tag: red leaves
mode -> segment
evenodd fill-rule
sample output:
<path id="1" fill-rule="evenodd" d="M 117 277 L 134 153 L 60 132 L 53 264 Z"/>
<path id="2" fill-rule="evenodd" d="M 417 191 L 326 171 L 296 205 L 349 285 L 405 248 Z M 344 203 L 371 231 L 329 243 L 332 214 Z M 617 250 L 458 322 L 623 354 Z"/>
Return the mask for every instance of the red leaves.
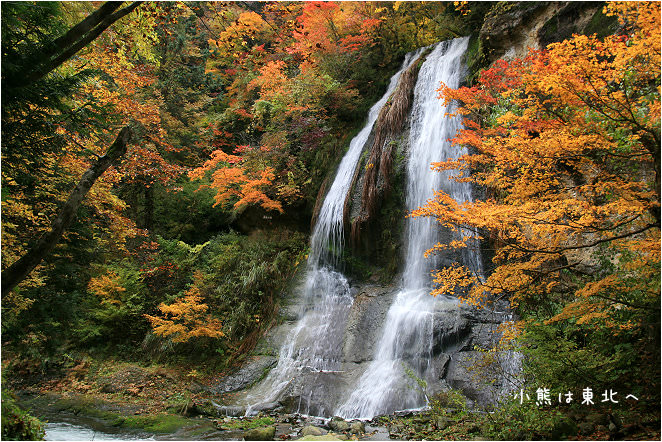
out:
<path id="1" fill-rule="evenodd" d="M 270 188 L 275 177 L 272 168 L 268 167 L 255 170 L 253 165 L 245 163 L 245 157 L 228 154 L 220 150 L 212 152 L 212 157 L 201 167 L 191 171 L 188 176 L 192 179 L 202 179 L 208 172 L 212 171 L 211 177 L 212 181 L 210 187 L 216 190 L 215 205 L 221 204 L 226 205 L 232 203 L 235 209 L 242 209 L 249 205 L 257 204 L 268 210 L 283 211 L 280 203 L 267 196 L 264 192 Z M 236 150 L 242 153 L 249 149 L 249 146 L 238 146 Z"/>

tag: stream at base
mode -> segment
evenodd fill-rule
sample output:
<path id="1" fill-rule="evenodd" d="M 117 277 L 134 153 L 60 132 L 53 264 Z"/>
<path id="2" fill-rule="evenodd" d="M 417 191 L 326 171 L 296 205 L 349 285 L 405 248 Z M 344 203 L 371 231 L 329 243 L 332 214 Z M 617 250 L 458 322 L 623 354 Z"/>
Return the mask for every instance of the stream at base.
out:
<path id="1" fill-rule="evenodd" d="M 54 441 L 63 440 L 138 440 L 154 440 L 154 436 L 148 437 L 138 436 L 134 434 L 118 433 L 108 433 L 84 426 L 65 422 L 49 422 L 45 424 L 45 440 L 50 440 Z"/>
<path id="2" fill-rule="evenodd" d="M 210 431 L 208 427 L 210 420 L 206 418 L 200 419 L 200 425 L 186 426 L 171 434 L 156 434 L 143 431 L 134 431 L 118 428 L 93 418 L 67 413 L 47 413 L 52 422 L 45 422 L 45 440 L 58 441 L 73 441 L 120 440 L 135 441 L 174 440 L 243 440 L 246 430 L 239 429 L 231 430 L 215 429 Z M 273 439 L 295 440 L 303 436 L 301 432 L 303 428 L 310 425 L 327 428 L 330 419 L 310 416 L 273 413 L 269 415 L 274 419 L 273 426 L 277 429 Z M 363 441 L 386 441 L 390 440 L 388 427 L 374 422 L 365 422 L 365 432 L 354 436 Z M 245 418 L 226 418 L 213 419 L 222 426 L 224 421 L 237 422 Z M 45 416 L 41 414 L 40 419 L 48 420 Z M 202 431 L 204 426 L 207 431 Z"/>
<path id="3" fill-rule="evenodd" d="M 45 439 L 54 441 L 71 440 L 73 441 L 82 440 L 94 441 L 99 440 L 155 440 L 155 435 L 150 433 L 144 432 L 132 431 L 118 428 L 101 422 L 93 418 L 75 415 L 67 413 L 58 413 L 56 414 L 49 414 L 39 417 L 44 420 Z"/>

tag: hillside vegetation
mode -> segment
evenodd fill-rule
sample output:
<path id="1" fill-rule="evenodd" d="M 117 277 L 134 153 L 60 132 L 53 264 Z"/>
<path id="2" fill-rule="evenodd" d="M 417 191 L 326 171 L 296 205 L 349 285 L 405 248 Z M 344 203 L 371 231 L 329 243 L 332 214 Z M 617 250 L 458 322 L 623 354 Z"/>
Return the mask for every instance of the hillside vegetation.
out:
<path id="1" fill-rule="evenodd" d="M 558 15 L 546 23 L 544 41 L 557 41 L 518 59 L 493 60 L 497 43 L 486 38 L 502 20 L 525 20 L 541 6 L 495 2 L 2 2 L 2 302 L 3 438 L 40 436 L 39 427 L 14 404 L 6 385 L 19 389 L 57 378 L 81 394 L 89 391 L 75 382 L 95 374 L 71 374 L 103 362 L 167 366 L 184 378 L 204 382 L 239 366 L 278 319 L 295 273 L 306 265 L 311 219 L 348 144 L 407 52 L 443 40 L 471 34 L 467 81 L 459 90 L 439 85 L 440 103 L 453 101 L 466 123 L 454 142 L 470 147 L 470 155 L 432 165 L 437 170 L 464 170 L 453 178 L 472 182 L 483 197 L 461 205 L 442 192 L 412 215 L 433 217 L 443 226 L 477 234 L 491 260 L 483 279 L 456 265 L 437 270 L 433 294 L 466 293 L 462 301 L 481 307 L 507 299 L 518 319 L 502 324 L 501 346 L 485 353 L 485 365 L 497 351 L 516 350 L 524 356 L 520 395 L 493 419 L 487 437 L 509 439 L 577 435 L 577 428 L 555 433 L 564 415 L 579 408 L 588 395 L 609 414 L 628 413 L 644 427 L 659 421 L 660 389 L 660 4 L 655 2 L 607 3 L 583 29 L 601 28 L 598 35 L 565 35 Z M 370 266 L 393 258 L 361 263 L 361 254 L 346 257 L 357 278 L 370 276 Z M 433 401 L 432 413 L 438 417 L 459 406 L 453 395 Z M 441 430 L 416 437 L 470 438 L 469 432 Z M 467 247 L 463 241 L 428 246 L 435 250 Z M 600 434 L 596 438 L 614 437 L 620 429 Z M 526 428 L 515 434 L 506 431 L 519 425 Z"/>

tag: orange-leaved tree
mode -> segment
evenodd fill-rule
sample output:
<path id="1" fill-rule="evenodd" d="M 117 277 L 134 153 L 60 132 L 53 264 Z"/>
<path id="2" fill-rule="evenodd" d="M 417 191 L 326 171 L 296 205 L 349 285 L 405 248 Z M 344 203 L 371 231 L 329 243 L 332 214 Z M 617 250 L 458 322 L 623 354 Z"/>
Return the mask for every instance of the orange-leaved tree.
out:
<path id="1" fill-rule="evenodd" d="M 207 304 L 202 302 L 203 298 L 199 289 L 195 284 L 189 288 L 184 297 L 169 305 L 161 303 L 158 308 L 162 316 L 145 315 L 152 325 L 154 333 L 162 337 L 172 337 L 173 342 L 185 342 L 192 338 L 203 337 L 218 338 L 224 336 L 221 321 L 209 314 Z M 193 279 L 198 282 L 202 277 L 201 272 L 196 272 Z"/>
<path id="2" fill-rule="evenodd" d="M 210 21 L 213 38 L 209 39 L 210 53 L 205 70 L 226 83 L 222 112 L 210 119 L 211 139 L 199 142 L 203 149 L 220 149 L 213 152 L 210 161 L 189 176 L 195 179 L 207 178 L 207 172 L 212 172 L 210 187 L 217 192 L 217 204 L 224 200 L 231 203 L 236 211 L 250 205 L 259 205 L 264 209 L 282 211 L 282 206 L 296 206 L 317 193 L 313 181 L 319 177 L 328 155 L 318 154 L 319 149 L 330 148 L 328 134 L 355 121 L 354 111 L 361 100 L 356 81 L 364 81 L 356 73 L 358 63 L 369 64 L 366 59 L 376 41 L 376 29 L 380 23 L 377 8 L 358 2 L 328 2 L 282 3 L 275 2 L 262 5 L 224 4 Z"/>
<path id="3" fill-rule="evenodd" d="M 660 4 L 652 2 L 632 3 L 608 3 L 604 13 L 618 16 L 624 33 L 603 39 L 579 35 L 531 53 L 523 60 L 500 61 L 482 73 L 476 86 L 453 90 L 442 84 L 439 96 L 448 103 L 456 99 L 460 104 L 456 112 L 465 117 L 465 125 L 453 142 L 469 147 L 471 154 L 433 165 L 436 170 L 460 170 L 453 179 L 469 181 L 485 190 L 486 199 L 460 203 L 442 191 L 412 215 L 433 217 L 450 229 L 468 229 L 494 246 L 493 266 L 483 279 L 458 265 L 435 273 L 436 293 L 453 293 L 456 288 L 471 286 L 463 300 L 481 307 L 499 298 L 507 298 L 523 319 L 512 328 L 525 332 L 521 342 L 534 342 L 539 351 L 551 342 L 568 351 L 563 362 L 553 362 L 549 352 L 545 368 L 536 368 L 539 379 L 559 378 L 564 371 L 566 383 L 594 378 L 598 383 L 633 377 L 626 367 L 636 358 L 642 370 L 659 368 L 659 347 L 655 348 L 660 322 Z M 456 241 L 450 244 L 437 244 L 433 249 L 467 247 L 466 242 Z M 615 353 L 607 343 L 623 343 Z"/>
<path id="4" fill-rule="evenodd" d="M 200 179 L 209 171 L 213 171 L 211 175 L 211 187 L 217 190 L 215 197 L 215 205 L 232 203 L 233 207 L 238 210 L 254 204 L 268 210 L 282 211 L 281 203 L 269 197 L 266 192 L 274 178 L 273 169 L 269 167 L 260 168 L 256 170 L 252 164 L 246 164 L 246 158 L 238 155 L 228 154 L 221 150 L 212 152 L 212 157 L 199 168 L 192 170 L 188 175 L 193 179 Z M 207 187 L 206 184 L 200 187 Z"/>

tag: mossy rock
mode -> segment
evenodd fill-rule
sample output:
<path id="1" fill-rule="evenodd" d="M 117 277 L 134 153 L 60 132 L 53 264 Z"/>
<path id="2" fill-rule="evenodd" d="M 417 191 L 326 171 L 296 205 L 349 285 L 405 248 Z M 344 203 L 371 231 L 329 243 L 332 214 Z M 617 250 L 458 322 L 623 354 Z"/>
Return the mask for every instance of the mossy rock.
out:
<path id="1" fill-rule="evenodd" d="M 274 436 L 275 436 L 276 428 L 272 426 L 264 427 L 252 429 L 244 433 L 243 437 L 245 441 L 273 440 Z"/>
<path id="2" fill-rule="evenodd" d="M 357 434 L 357 435 L 365 433 L 365 425 L 363 422 L 359 421 L 353 421 L 355 422 L 351 422 L 349 431 L 353 434 Z"/>
<path id="3" fill-rule="evenodd" d="M 321 428 L 311 425 L 307 425 L 302 429 L 300 434 L 302 437 L 309 436 L 322 436 L 327 434 L 327 431 Z"/>
<path id="4" fill-rule="evenodd" d="M 159 433 L 172 433 L 189 424 L 189 421 L 181 416 L 172 414 L 160 413 L 162 414 L 151 415 L 125 416 L 117 417 L 113 423 L 113 425 L 125 428 L 142 429 L 150 432 Z"/>
<path id="5" fill-rule="evenodd" d="M 350 424 L 343 419 L 339 417 L 333 417 L 329 424 L 328 424 L 330 429 L 337 432 L 345 432 L 350 430 Z"/>

